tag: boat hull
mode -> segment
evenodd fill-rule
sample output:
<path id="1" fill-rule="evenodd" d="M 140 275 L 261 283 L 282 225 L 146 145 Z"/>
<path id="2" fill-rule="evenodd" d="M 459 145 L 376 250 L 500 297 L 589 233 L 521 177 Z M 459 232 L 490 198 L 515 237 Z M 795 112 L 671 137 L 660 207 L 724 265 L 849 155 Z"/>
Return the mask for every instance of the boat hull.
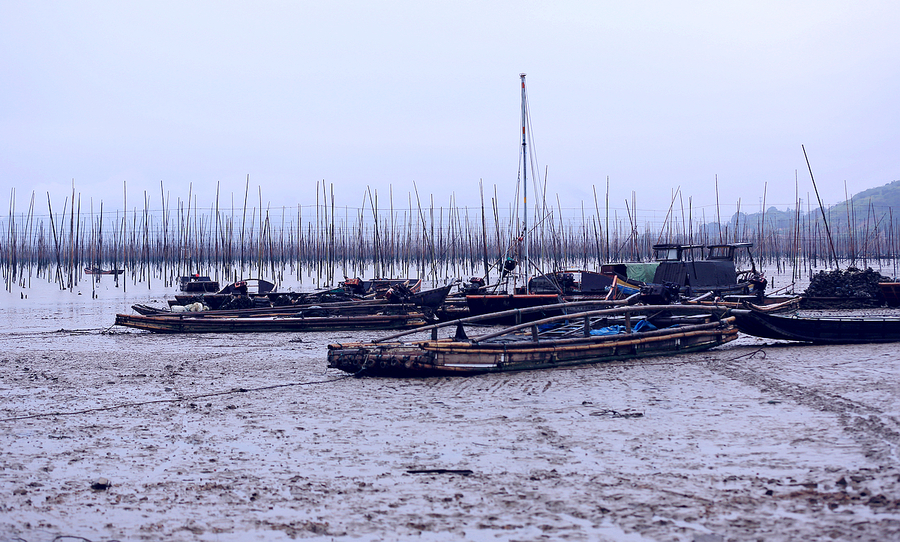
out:
<path id="1" fill-rule="evenodd" d="M 352 373 L 379 376 L 402 377 L 431 376 L 459 376 L 501 372 L 543 369 L 679 354 L 706 350 L 731 341 L 737 337 L 737 330 L 728 322 L 721 322 L 636 334 L 607 337 L 586 337 L 571 341 L 546 343 L 524 341 L 483 344 L 451 340 L 424 341 L 415 343 L 357 344 L 333 344 L 328 347 L 328 366 Z"/>
<path id="2" fill-rule="evenodd" d="M 758 337 L 784 340 L 808 342 L 822 344 L 850 344 L 900 342 L 900 318 L 858 317 L 817 317 L 799 318 L 750 310 L 732 310 L 736 325 L 741 332 Z"/>
<path id="3" fill-rule="evenodd" d="M 231 317 L 196 316 L 187 314 L 169 315 L 150 315 L 116 314 L 115 325 L 159 333 L 200 333 L 291 332 L 354 330 L 401 330 L 424 326 L 428 324 L 423 314 L 387 314 L 352 316 L 291 317 L 285 316 Z"/>

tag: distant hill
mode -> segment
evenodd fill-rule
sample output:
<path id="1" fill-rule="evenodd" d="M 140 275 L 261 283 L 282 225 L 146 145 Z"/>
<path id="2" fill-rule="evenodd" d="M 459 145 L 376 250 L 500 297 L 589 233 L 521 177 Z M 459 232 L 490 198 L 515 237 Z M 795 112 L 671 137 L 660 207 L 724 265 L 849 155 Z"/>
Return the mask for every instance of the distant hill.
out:
<path id="1" fill-rule="evenodd" d="M 900 225 L 900 180 L 896 180 L 883 186 L 865 190 L 854 195 L 849 199 L 824 209 L 831 231 L 846 230 L 848 221 L 854 225 L 854 229 L 864 228 L 873 229 L 877 223 L 879 228 L 885 228 L 893 221 Z M 798 219 L 803 223 L 821 223 L 822 215 L 816 202 L 810 202 L 809 211 L 805 211 L 801 208 L 799 216 L 796 209 L 781 210 L 771 207 L 765 211 L 763 224 L 761 213 L 736 213 L 726 226 L 734 232 L 736 224 L 741 231 L 748 228 L 755 230 L 761 225 L 768 232 L 789 230 L 796 224 Z"/>

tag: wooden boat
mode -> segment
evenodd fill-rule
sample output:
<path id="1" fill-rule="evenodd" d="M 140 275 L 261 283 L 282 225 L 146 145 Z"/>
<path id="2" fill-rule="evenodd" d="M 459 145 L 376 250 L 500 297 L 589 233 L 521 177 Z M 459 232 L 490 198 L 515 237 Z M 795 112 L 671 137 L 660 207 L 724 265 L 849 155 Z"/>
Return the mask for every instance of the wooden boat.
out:
<path id="1" fill-rule="evenodd" d="M 124 269 L 103 269 L 99 267 L 84 267 L 84 273 L 90 275 L 117 275 L 125 273 Z"/>
<path id="2" fill-rule="evenodd" d="M 377 278 L 364 280 L 359 278 L 350 278 L 339 283 L 339 287 L 348 294 L 363 297 L 384 297 L 391 289 L 395 289 L 399 290 L 404 288 L 413 294 L 421 290 L 421 279 L 393 279 Z"/>
<path id="3" fill-rule="evenodd" d="M 405 298 L 399 297 L 399 301 L 411 304 L 420 307 L 431 310 L 432 312 L 443 305 L 451 290 L 455 284 L 452 282 L 444 286 L 428 290 L 415 292 Z M 389 297 L 387 301 L 395 301 Z"/>
<path id="4" fill-rule="evenodd" d="M 344 330 L 401 330 L 424 326 L 430 323 L 430 319 L 412 306 L 378 303 L 377 307 L 367 306 L 344 307 L 312 306 L 301 308 L 291 307 L 289 312 L 283 309 L 258 309 L 254 312 L 241 311 L 236 314 L 231 311 L 212 311 L 179 313 L 163 312 L 152 314 L 116 314 L 115 325 L 160 333 L 212 333 L 329 331 Z"/>
<path id="5" fill-rule="evenodd" d="M 730 312 L 735 318 L 735 324 L 741 332 L 758 337 L 825 344 L 900 342 L 900 317 L 856 316 L 828 316 L 806 317 L 790 316 L 768 313 L 747 309 L 734 309 Z"/>
<path id="6" fill-rule="evenodd" d="M 320 312 L 326 310 L 333 315 L 338 313 L 346 315 L 352 314 L 371 313 L 388 310 L 395 312 L 399 310 L 414 310 L 432 315 L 444 301 L 453 285 L 452 283 L 441 287 L 409 294 L 404 296 L 387 296 L 383 298 L 362 298 L 330 295 L 330 292 L 275 293 L 273 298 L 264 297 L 268 294 L 257 295 L 252 300 L 245 298 L 246 306 L 232 306 L 240 304 L 229 302 L 242 298 L 241 294 L 216 294 L 186 299 L 182 298 L 179 302 L 169 301 L 169 308 L 165 309 L 143 304 L 132 304 L 132 309 L 142 315 L 171 314 L 177 312 L 190 312 L 195 309 L 204 312 L 213 312 L 220 315 L 249 316 L 268 314 L 296 314 L 301 311 L 315 310 Z"/>
<path id="7" fill-rule="evenodd" d="M 184 282 L 185 277 L 182 277 L 181 290 L 186 293 L 174 295 L 174 299 L 168 301 L 170 306 L 187 305 L 199 302 L 213 309 L 223 308 L 238 297 L 248 298 L 242 308 L 248 308 L 254 306 L 254 300 L 259 299 L 256 306 L 272 306 L 272 301 L 276 296 L 276 284 L 263 279 L 249 278 L 231 283 L 220 289 L 218 282 L 205 277 L 197 276 L 197 280 Z M 215 290 L 208 290 L 214 286 Z"/>
<path id="8" fill-rule="evenodd" d="M 759 312 L 770 313 L 781 313 L 795 311 L 800 308 L 801 297 L 785 295 L 781 296 L 764 296 L 761 300 L 758 296 L 744 295 L 726 296 L 722 298 L 717 298 L 709 291 L 707 294 L 687 300 L 681 300 L 685 304 L 693 304 L 724 309 L 751 309 Z"/>
<path id="9" fill-rule="evenodd" d="M 653 284 L 678 284 L 682 293 L 689 296 L 712 292 L 719 296 L 730 295 L 762 294 L 768 282 L 761 274 L 756 272 L 754 264 L 751 270 L 738 271 L 735 266 L 735 255 L 738 250 L 745 249 L 749 252 L 753 243 L 727 243 L 706 246 L 707 251 L 705 259 L 693 259 L 693 252 L 705 248 L 701 245 L 657 244 L 653 246 L 657 267 L 654 274 Z"/>
<path id="10" fill-rule="evenodd" d="M 542 369 L 701 351 L 729 342 L 737 337 L 737 329 L 732 325 L 733 317 L 719 318 L 723 314 L 703 307 L 657 306 L 636 305 L 561 315 L 521 324 L 469 338 L 463 325 L 476 322 L 480 316 L 426 327 L 418 331 L 432 330 L 432 339 L 407 342 L 392 342 L 405 334 L 395 334 L 373 343 L 354 343 L 332 344 L 328 346 L 328 367 L 360 375 L 396 376 L 470 375 L 497 372 Z M 456 330 L 453 337 L 437 339 L 437 330 L 454 325 Z M 603 334 L 618 322 L 626 332 L 613 334 Z M 653 330 L 636 332 L 640 327 Z M 568 304 L 572 310 L 579 304 Z"/>
<path id="11" fill-rule="evenodd" d="M 577 269 L 568 269 L 536 276 L 529 281 L 529 291 L 536 294 L 555 294 L 560 295 L 571 301 L 587 297 L 605 297 L 613 283 L 615 274 Z"/>

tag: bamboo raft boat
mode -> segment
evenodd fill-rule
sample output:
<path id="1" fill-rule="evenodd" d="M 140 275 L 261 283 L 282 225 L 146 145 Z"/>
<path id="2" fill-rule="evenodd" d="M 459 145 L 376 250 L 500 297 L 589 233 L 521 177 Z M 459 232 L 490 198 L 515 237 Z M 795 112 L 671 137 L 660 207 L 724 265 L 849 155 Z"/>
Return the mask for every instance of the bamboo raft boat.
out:
<path id="1" fill-rule="evenodd" d="M 634 305 L 572 313 L 578 303 L 570 303 L 570 313 L 512 326 L 469 338 L 463 327 L 485 317 L 474 317 L 425 327 L 417 331 L 432 330 L 431 340 L 394 341 L 410 332 L 391 335 L 375 342 L 332 344 L 328 346 L 328 367 L 360 375 L 403 377 L 464 375 L 552 368 L 703 351 L 734 340 L 739 333 L 733 324 L 734 318 L 708 307 L 661 305 Z M 438 330 L 449 327 L 455 328 L 455 336 L 438 339 Z M 620 332 L 607 334 L 610 329 Z"/>

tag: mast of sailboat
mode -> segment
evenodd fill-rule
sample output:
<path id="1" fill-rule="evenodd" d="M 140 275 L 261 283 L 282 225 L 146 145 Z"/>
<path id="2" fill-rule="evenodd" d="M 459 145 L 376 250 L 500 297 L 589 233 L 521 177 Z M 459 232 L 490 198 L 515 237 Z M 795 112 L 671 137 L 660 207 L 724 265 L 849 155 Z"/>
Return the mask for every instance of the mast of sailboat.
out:
<path id="1" fill-rule="evenodd" d="M 522 136 L 523 200 L 523 230 L 522 239 L 524 244 L 523 253 L 523 260 L 522 264 L 524 267 L 525 294 L 529 294 L 529 265 L 530 265 L 528 253 L 528 222 L 527 218 L 528 214 L 527 199 L 527 148 L 526 126 L 527 122 L 526 105 L 525 73 L 520 73 L 521 85 L 522 130 Z"/>

